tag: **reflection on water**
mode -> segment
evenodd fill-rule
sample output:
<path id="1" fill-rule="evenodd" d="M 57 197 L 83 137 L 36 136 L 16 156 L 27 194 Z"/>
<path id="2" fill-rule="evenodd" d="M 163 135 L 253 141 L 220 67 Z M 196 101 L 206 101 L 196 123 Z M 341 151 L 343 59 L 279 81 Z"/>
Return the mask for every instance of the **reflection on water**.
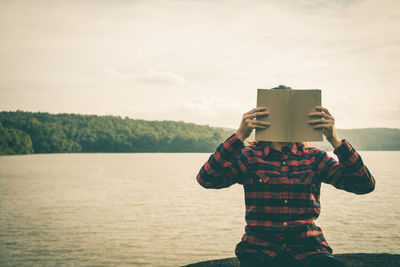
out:
<path id="1" fill-rule="evenodd" d="M 244 204 L 242 187 L 237 185 L 221 190 L 207 190 L 200 187 L 194 177 L 210 154 L 190 154 L 67 154 L 12 156 L 0 156 L 0 266 L 113 266 L 178 266 L 199 261 L 234 256 L 233 249 L 243 233 L 244 225 Z M 323 185 L 321 196 L 322 214 L 317 224 L 321 226 L 328 241 L 336 253 L 365 252 L 377 252 L 400 253 L 400 213 L 398 191 L 400 183 L 400 152 L 360 152 L 367 165 L 377 180 L 376 190 L 368 195 L 356 195 L 337 190 L 329 185 Z"/>

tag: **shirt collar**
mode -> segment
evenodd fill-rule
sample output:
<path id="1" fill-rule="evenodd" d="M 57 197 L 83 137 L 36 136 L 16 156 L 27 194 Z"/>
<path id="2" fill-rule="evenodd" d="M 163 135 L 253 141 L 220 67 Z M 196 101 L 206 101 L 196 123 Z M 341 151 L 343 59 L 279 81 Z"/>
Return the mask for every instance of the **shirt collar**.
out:
<path id="1" fill-rule="evenodd" d="M 302 145 L 298 145 L 296 142 L 291 142 L 288 144 L 288 148 L 290 152 L 296 155 L 301 156 L 303 153 L 303 147 Z M 268 155 L 272 148 L 270 145 L 272 144 L 270 143 L 272 142 L 268 141 L 265 143 L 264 150 L 265 156 L 267 156 Z"/>

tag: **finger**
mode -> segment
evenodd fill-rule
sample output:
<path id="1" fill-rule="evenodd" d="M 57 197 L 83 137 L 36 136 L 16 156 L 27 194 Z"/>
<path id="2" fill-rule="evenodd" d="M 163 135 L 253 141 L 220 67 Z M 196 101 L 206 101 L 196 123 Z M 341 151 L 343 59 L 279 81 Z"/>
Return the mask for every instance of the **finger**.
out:
<path id="1" fill-rule="evenodd" d="M 334 120 L 333 116 L 327 114 L 323 112 L 311 112 L 308 114 L 310 117 L 317 116 L 321 116 L 327 119 L 331 119 Z"/>
<path id="2" fill-rule="evenodd" d="M 332 122 L 332 120 L 328 120 L 323 118 L 322 119 L 310 120 L 307 122 L 312 123 L 327 123 Z"/>
<path id="3" fill-rule="evenodd" d="M 259 129 L 264 129 L 268 126 L 266 125 L 259 125 L 252 123 L 250 123 L 249 126 L 249 128 L 254 129 L 254 128 Z"/>
<path id="4" fill-rule="evenodd" d="M 245 113 L 245 115 L 253 113 L 259 111 L 266 110 L 266 107 L 257 107 L 255 108 L 254 108 L 251 110 Z"/>
<path id="5" fill-rule="evenodd" d="M 268 122 L 256 120 L 247 119 L 246 122 L 248 127 L 251 127 L 253 125 L 257 125 L 270 126 L 270 122 Z"/>
<path id="6" fill-rule="evenodd" d="M 251 123 L 259 125 L 264 125 L 269 126 L 270 124 L 270 122 L 261 121 L 257 120 L 252 120 Z"/>
<path id="7" fill-rule="evenodd" d="M 260 117 L 269 115 L 269 112 L 267 111 L 263 111 L 265 112 L 253 112 L 255 113 L 245 115 L 245 119 L 252 119 L 256 117 Z"/>
<path id="8" fill-rule="evenodd" d="M 328 114 L 332 116 L 332 115 L 328 110 L 327 108 L 320 106 L 316 106 L 314 107 L 318 110 L 321 110 Z"/>
<path id="9" fill-rule="evenodd" d="M 314 125 L 311 127 L 316 128 L 322 128 L 331 129 L 332 128 L 332 124 L 317 124 L 319 125 Z"/>

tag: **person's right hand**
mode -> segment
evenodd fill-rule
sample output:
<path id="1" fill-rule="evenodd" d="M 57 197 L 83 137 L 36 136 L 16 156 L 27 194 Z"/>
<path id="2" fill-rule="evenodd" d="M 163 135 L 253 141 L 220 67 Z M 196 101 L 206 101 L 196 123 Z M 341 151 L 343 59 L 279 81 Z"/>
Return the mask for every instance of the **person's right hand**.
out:
<path id="1" fill-rule="evenodd" d="M 271 123 L 262 121 L 256 120 L 256 117 L 266 116 L 269 115 L 269 111 L 265 111 L 267 107 L 257 107 L 244 114 L 240 125 L 238 130 L 237 130 L 236 134 L 243 143 L 245 139 L 250 136 L 251 133 L 254 128 L 263 129 L 270 125 L 270 124 Z"/>

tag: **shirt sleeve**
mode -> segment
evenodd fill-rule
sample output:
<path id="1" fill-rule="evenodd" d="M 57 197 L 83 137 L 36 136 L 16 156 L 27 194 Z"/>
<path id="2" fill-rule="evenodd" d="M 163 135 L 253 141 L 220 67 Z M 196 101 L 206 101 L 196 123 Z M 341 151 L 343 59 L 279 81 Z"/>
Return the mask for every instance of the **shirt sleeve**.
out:
<path id="1" fill-rule="evenodd" d="M 238 138 L 236 134 L 232 134 L 229 138 L 219 145 L 212 155 L 210 156 L 208 160 L 201 168 L 196 178 L 199 184 L 205 188 L 213 188 L 215 189 L 228 187 L 236 183 L 240 182 L 242 178 L 247 170 L 244 156 L 242 152 L 244 145 L 242 141 Z"/>
<path id="2" fill-rule="evenodd" d="M 338 156 L 339 162 L 328 155 L 325 151 L 319 150 L 316 158 L 318 166 L 317 167 L 318 171 L 323 182 L 328 183 L 339 189 L 358 194 L 365 194 L 373 191 L 375 187 L 375 180 L 374 178 L 368 169 L 364 164 L 361 157 L 347 140 L 343 139 L 341 145 L 334 150 L 334 153 Z"/>

